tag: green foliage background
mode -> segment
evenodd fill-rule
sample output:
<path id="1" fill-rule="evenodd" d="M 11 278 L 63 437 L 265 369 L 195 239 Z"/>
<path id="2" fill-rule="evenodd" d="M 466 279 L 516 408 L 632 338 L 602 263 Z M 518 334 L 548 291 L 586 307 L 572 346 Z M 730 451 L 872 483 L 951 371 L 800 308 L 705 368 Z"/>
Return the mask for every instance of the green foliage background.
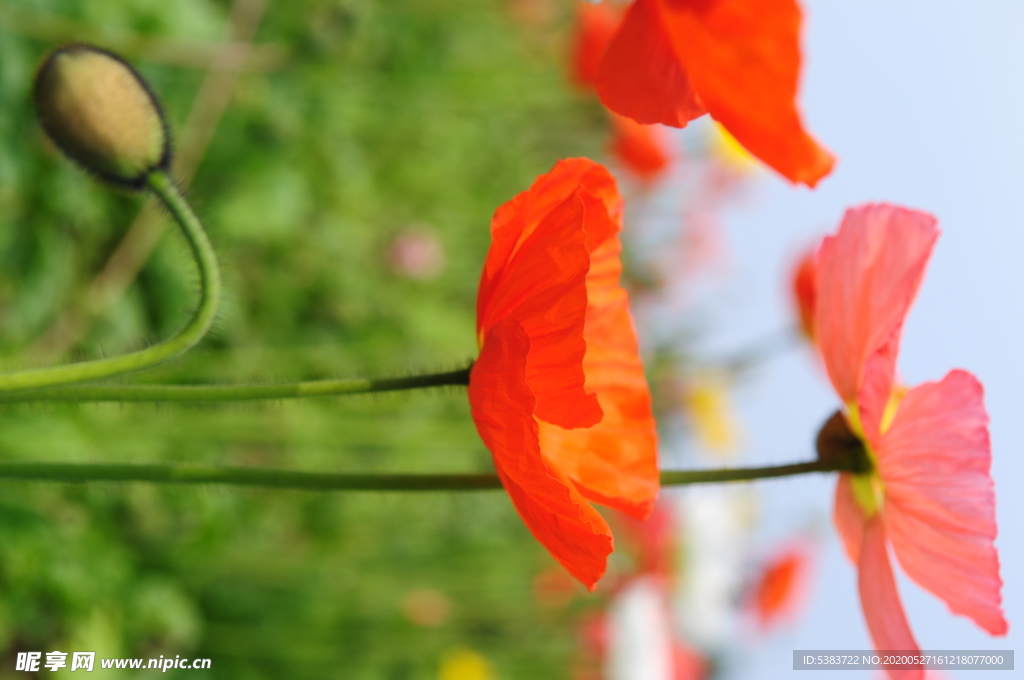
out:
<path id="1" fill-rule="evenodd" d="M 568 89 L 564 73 L 565 27 L 572 6 L 553 6 L 554 24 L 518 24 L 503 2 L 472 0 L 308 0 L 271 3 L 255 42 L 282 47 L 287 58 L 278 70 L 245 73 L 189 192 L 220 253 L 228 289 L 217 328 L 195 353 L 144 377 L 168 381 L 279 380 L 455 368 L 473 357 L 475 292 L 493 211 L 562 157 L 596 154 L 605 123 L 595 104 Z M 212 658 L 211 671 L 170 671 L 165 677 L 276 678 L 432 678 L 443 654 L 462 645 L 484 653 L 502 678 L 567 677 L 576 642 L 571 611 L 545 609 L 532 595 L 532 579 L 552 562 L 526 531 L 504 494 L 432 495 L 294 493 L 210 488 L 2 483 L 0 495 L 0 677 L 13 677 L 17 651 L 92 650 L 105 657 L 182 656 Z M 34 67 L 59 36 L 98 42 L 128 35 L 215 43 L 223 33 L 230 7 L 225 1 L 71 0 L 0 0 L 0 359 L 6 369 L 34 365 L 31 348 L 97 273 L 141 207 L 141 198 L 102 188 L 54 152 L 35 122 L 29 97 Z M 491 463 L 474 430 L 463 390 L 219 408 L 138 405 L 0 406 L 0 459 L 15 460 L 224 463 L 318 470 L 488 470 Z M 195 300 L 194 271 L 179 235 L 169 232 L 126 296 L 106 311 L 64 360 L 119 352 L 168 335 L 182 325 Z M 128 55 L 162 95 L 173 127 L 181 126 L 204 74 L 198 69 L 159 63 L 143 39 Z M 402 276 L 388 263 L 387 250 L 398 232 L 415 225 L 437 232 L 448 262 L 440 278 L 424 282 Z M 437 628 L 417 627 L 402 615 L 401 600 L 417 587 L 438 589 L 452 601 L 452 615 Z"/>

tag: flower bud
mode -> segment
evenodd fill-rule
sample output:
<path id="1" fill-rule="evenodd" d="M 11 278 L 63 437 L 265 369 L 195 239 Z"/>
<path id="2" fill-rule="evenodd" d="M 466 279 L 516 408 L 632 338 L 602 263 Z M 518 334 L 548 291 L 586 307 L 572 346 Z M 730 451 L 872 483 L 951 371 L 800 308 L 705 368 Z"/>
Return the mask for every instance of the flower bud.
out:
<path id="1" fill-rule="evenodd" d="M 89 45 L 71 45 L 54 50 L 44 60 L 35 79 L 34 98 L 38 116 L 44 129 L 62 151 L 89 171 L 110 182 L 133 188 L 143 187 L 148 174 L 158 168 L 167 169 L 170 161 L 169 135 L 159 103 L 139 74 L 123 60 L 111 53 Z"/>

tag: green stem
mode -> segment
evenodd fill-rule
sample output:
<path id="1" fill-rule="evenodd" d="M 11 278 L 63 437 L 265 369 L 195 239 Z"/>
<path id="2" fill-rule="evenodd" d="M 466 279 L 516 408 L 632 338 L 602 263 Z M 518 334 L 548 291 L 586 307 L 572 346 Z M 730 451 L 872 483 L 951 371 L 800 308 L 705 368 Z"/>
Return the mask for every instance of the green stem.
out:
<path id="1" fill-rule="evenodd" d="M 282 384 L 248 385 L 91 385 L 60 387 L 5 395 L 0 392 L 0 403 L 9 402 L 195 402 L 208 403 L 287 399 L 358 394 L 405 390 L 451 385 L 468 385 L 470 367 L 445 373 L 418 375 L 386 379 L 317 380 Z"/>
<path id="2" fill-rule="evenodd" d="M 665 486 L 742 481 L 782 477 L 817 472 L 827 473 L 847 470 L 816 460 L 809 462 L 775 466 L 751 468 L 730 468 L 684 471 L 661 471 L 661 484 Z"/>
<path id="3" fill-rule="evenodd" d="M 494 474 L 368 474 L 322 473 L 260 468 L 161 464 L 5 463 L 0 463 L 0 479 L 18 479 L 32 481 L 94 482 L 144 482 L 168 484 L 217 484 L 300 490 L 343 491 L 463 491 L 501 489 L 501 483 Z"/>
<path id="4" fill-rule="evenodd" d="M 90 482 L 145 482 L 167 484 L 217 484 L 299 490 L 340 491 L 468 491 L 495 490 L 503 487 L 496 474 L 416 474 L 322 473 L 260 468 L 162 464 L 97 464 L 18 462 L 1 462 L 0 479 L 15 479 L 31 481 Z M 772 467 L 685 471 L 662 471 L 661 484 L 667 486 L 760 479 L 816 472 L 837 472 L 835 468 L 816 461 Z"/>
<path id="5" fill-rule="evenodd" d="M 181 228 L 188 241 L 199 270 L 201 297 L 200 304 L 189 323 L 176 335 L 162 342 L 140 351 L 120 356 L 54 367 L 21 371 L 0 375 L 0 394 L 98 380 L 145 369 L 167 361 L 187 351 L 205 336 L 214 319 L 220 294 L 220 276 L 214 250 L 205 233 L 200 222 L 184 198 L 164 171 L 158 170 L 148 176 L 148 186 L 162 201 Z"/>

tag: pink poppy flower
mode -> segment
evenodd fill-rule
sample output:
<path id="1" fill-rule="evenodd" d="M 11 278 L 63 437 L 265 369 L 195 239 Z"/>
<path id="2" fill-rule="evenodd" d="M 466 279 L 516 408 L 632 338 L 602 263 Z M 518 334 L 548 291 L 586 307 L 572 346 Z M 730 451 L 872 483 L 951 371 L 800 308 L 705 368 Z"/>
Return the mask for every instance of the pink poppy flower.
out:
<path id="1" fill-rule="evenodd" d="M 828 425 L 860 440 L 868 456 L 869 470 L 861 474 L 842 473 L 838 483 L 834 520 L 850 559 L 858 566 L 858 583 L 864 615 L 877 649 L 908 650 L 918 649 L 899 598 L 889 558 L 889 545 L 906 574 L 945 602 L 953 613 L 965 616 L 993 635 L 1004 635 L 1008 627 L 1001 608 L 1001 581 L 995 545 L 996 527 L 988 421 L 981 383 L 970 373 L 955 369 L 939 382 L 928 382 L 909 389 L 896 385 L 895 367 L 903 322 L 916 294 L 938 233 L 935 218 L 925 213 L 882 204 L 849 209 L 837 234 L 825 238 L 818 254 L 814 329 L 826 370 L 845 406 L 844 419 L 834 418 Z M 889 671 L 892 678 L 922 678 L 923 670 Z"/>

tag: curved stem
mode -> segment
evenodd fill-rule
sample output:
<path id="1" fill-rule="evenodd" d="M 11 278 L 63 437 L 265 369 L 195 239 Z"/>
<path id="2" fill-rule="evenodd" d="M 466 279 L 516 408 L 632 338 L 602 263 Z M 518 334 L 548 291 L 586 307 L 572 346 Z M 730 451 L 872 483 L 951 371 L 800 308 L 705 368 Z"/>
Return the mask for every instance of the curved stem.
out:
<path id="1" fill-rule="evenodd" d="M 335 396 L 406 390 L 451 385 L 468 385 L 470 367 L 455 371 L 384 379 L 343 379 L 307 381 L 281 384 L 251 385 L 233 385 L 225 384 L 203 385 L 91 385 L 60 387 L 9 394 L 0 393 L 0 402 L 199 402 L 206 403 L 288 399 L 327 396 Z"/>
<path id="2" fill-rule="evenodd" d="M 501 482 L 496 474 L 423 474 L 325 473 L 262 468 L 161 464 L 89 464 L 33 462 L 1 462 L 0 479 L 15 479 L 35 481 L 88 482 L 143 482 L 167 484 L 218 484 L 298 490 L 343 491 L 476 491 L 502 489 Z M 760 479 L 816 472 L 839 472 L 835 467 L 817 461 L 805 463 L 770 467 L 687 471 L 662 471 L 661 484 L 667 486 Z"/>
<path id="3" fill-rule="evenodd" d="M 71 384 L 111 377 L 151 367 L 169 360 L 187 351 L 205 336 L 214 319 L 220 294 L 220 276 L 214 250 L 198 219 L 184 198 L 165 172 L 159 170 L 151 173 L 147 179 L 149 188 L 159 197 L 182 229 L 198 267 L 201 293 L 200 303 L 190 322 L 175 336 L 143 350 L 115 357 L 47 368 L 27 370 L 0 375 L 0 393 Z"/>

